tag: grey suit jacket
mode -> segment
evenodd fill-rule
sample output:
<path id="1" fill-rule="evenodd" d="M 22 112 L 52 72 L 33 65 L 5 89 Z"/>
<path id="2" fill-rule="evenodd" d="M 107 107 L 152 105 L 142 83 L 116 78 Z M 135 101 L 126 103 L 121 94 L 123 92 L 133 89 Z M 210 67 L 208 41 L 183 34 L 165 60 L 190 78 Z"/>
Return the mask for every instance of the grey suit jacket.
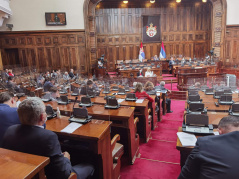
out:
<path id="1" fill-rule="evenodd" d="M 17 151 L 36 155 L 45 156 L 50 158 L 50 162 L 45 168 L 45 172 L 48 179 L 67 179 L 72 171 L 72 167 L 69 159 L 65 157 L 62 153 L 60 144 L 57 136 L 54 132 L 41 128 L 37 126 L 29 126 L 19 124 L 21 125 L 16 125 L 9 127 L 4 136 L 2 146 L 4 148 Z"/>
<path id="2" fill-rule="evenodd" d="M 210 136 L 202 137 L 198 138 L 195 148 L 193 149 L 186 162 L 186 163 L 182 169 L 181 173 L 178 179 L 239 179 L 239 169 L 238 165 L 239 161 L 239 131 L 233 132 L 217 136 Z"/>

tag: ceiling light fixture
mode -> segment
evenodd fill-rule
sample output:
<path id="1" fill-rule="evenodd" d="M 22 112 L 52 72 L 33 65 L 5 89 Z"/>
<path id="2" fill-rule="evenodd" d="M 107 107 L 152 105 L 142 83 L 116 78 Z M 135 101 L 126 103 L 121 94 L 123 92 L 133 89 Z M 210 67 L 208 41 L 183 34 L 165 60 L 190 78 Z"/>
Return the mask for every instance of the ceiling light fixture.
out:
<path id="1" fill-rule="evenodd" d="M 150 0 L 150 3 L 155 3 L 155 0 Z"/>
<path id="2" fill-rule="evenodd" d="M 208 1 L 206 0 L 202 0 L 203 3 L 206 3 Z"/>
<path id="3" fill-rule="evenodd" d="M 180 3 L 182 1 L 180 0 L 176 0 L 177 3 Z"/>
<path id="4" fill-rule="evenodd" d="M 127 4 L 128 2 L 128 0 L 124 0 L 123 3 Z"/>

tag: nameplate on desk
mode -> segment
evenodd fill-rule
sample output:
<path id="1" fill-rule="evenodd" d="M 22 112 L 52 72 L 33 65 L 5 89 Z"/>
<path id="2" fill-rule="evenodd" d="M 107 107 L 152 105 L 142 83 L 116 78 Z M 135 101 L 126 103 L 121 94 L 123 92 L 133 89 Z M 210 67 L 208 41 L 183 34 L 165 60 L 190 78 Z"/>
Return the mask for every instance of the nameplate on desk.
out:
<path id="1" fill-rule="evenodd" d="M 138 99 L 137 98 L 136 103 L 143 103 L 144 99 Z"/>
<path id="2" fill-rule="evenodd" d="M 197 139 L 195 135 L 194 134 L 190 134 L 183 132 L 177 132 L 177 135 L 182 145 L 182 146 L 186 147 L 191 146 L 195 146 Z"/>
<path id="3" fill-rule="evenodd" d="M 124 101 L 126 99 L 119 99 L 117 100 L 119 104 L 120 103 Z"/>
<path id="4" fill-rule="evenodd" d="M 72 122 L 70 124 L 60 131 L 63 132 L 68 133 L 72 133 L 77 129 L 83 125 L 78 123 Z"/>
<path id="5" fill-rule="evenodd" d="M 195 126 L 186 126 L 186 131 L 188 132 L 190 132 L 195 133 L 193 132 L 198 133 L 209 133 L 209 127 L 205 127 Z"/>

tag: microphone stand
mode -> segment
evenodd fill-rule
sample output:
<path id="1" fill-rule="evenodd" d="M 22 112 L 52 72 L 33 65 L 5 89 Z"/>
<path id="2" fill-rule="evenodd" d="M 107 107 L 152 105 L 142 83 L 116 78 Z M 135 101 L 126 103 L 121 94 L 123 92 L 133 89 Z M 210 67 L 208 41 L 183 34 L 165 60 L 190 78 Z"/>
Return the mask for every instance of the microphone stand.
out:
<path id="1" fill-rule="evenodd" d="M 72 112 L 71 116 L 73 116 L 74 108 L 76 102 L 78 98 L 78 96 L 76 96 L 73 104 L 72 111 Z"/>

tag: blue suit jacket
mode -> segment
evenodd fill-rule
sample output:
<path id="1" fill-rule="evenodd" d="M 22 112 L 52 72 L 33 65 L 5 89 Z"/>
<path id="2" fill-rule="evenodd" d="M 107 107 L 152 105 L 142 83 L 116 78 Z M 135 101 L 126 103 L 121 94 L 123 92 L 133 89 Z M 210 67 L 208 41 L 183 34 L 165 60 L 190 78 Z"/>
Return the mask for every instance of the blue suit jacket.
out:
<path id="1" fill-rule="evenodd" d="M 16 124 L 20 124 L 20 122 L 17 111 L 17 108 L 11 108 L 9 105 L 5 104 L 0 104 L 0 145 L 1 147 L 2 140 L 5 133 L 8 128 L 9 127 Z"/>
<path id="2" fill-rule="evenodd" d="M 189 155 L 185 164 L 178 179 L 238 179 L 239 175 L 238 165 L 239 157 L 238 153 L 239 149 L 239 131 L 236 131 L 225 134 L 217 136 L 211 136 L 201 137 L 197 139 L 197 142 L 195 147 L 192 151 L 190 155 Z"/>
<path id="3" fill-rule="evenodd" d="M 46 81 L 43 87 L 44 88 L 44 92 L 46 92 L 50 90 L 50 88 L 54 86 L 50 81 Z"/>
<path id="4" fill-rule="evenodd" d="M 21 152 L 28 153 L 36 155 L 45 156 L 50 158 L 50 162 L 45 168 L 45 172 L 48 179 L 67 179 L 72 171 L 72 167 L 69 159 L 65 157 L 62 153 L 61 148 L 57 135 L 53 132 L 42 128 L 37 126 L 19 125 L 16 125 L 9 127 L 4 136 L 2 146 L 4 148 Z"/>

